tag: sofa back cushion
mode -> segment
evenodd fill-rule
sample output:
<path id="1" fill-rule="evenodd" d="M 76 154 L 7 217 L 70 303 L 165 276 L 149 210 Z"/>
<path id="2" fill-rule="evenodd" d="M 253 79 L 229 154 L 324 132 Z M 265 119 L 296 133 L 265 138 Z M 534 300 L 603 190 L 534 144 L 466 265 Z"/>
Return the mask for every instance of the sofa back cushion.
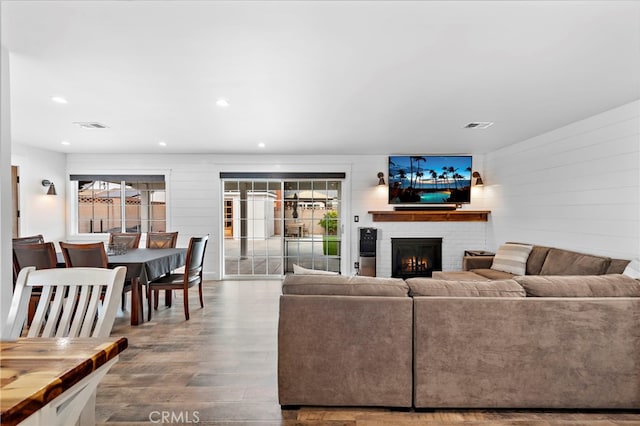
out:
<path id="1" fill-rule="evenodd" d="M 409 286 L 411 296 L 430 296 L 453 297 L 525 297 L 525 291 L 517 282 L 511 279 L 491 281 L 471 281 L 467 280 L 459 281 L 442 280 L 427 278 L 409 278 L 406 281 Z"/>
<path id="2" fill-rule="evenodd" d="M 540 246 L 534 245 L 527 261 L 526 271 L 526 275 L 539 275 L 548 254 L 551 248 L 550 247 Z"/>
<path id="3" fill-rule="evenodd" d="M 631 262 L 630 260 L 622 259 L 611 259 L 610 265 L 609 266 L 606 272 L 606 274 L 622 274 L 630 263 Z"/>
<path id="4" fill-rule="evenodd" d="M 592 255 L 575 252 L 562 249 L 551 248 L 545 260 L 539 275 L 598 275 L 605 274 L 611 262 L 611 258 Z"/>
<path id="5" fill-rule="evenodd" d="M 529 255 L 532 249 L 532 246 L 518 243 L 505 243 L 499 247 L 493 259 L 491 269 L 510 273 L 516 275 L 525 275 L 526 271 L 526 266 Z"/>
<path id="6" fill-rule="evenodd" d="M 488 280 L 500 280 L 509 279 L 515 276 L 514 274 L 506 272 L 493 269 L 473 269 L 469 272 L 472 272 Z"/>
<path id="7" fill-rule="evenodd" d="M 528 297 L 640 297 L 640 282 L 624 275 L 618 274 L 610 274 L 608 275 L 601 275 L 585 276 L 581 275 L 573 276 L 524 276 L 514 277 L 514 280 L 520 284 L 525 290 Z"/>
<path id="8" fill-rule="evenodd" d="M 404 280 L 397 278 L 367 277 L 359 276 L 350 277 L 339 275 L 335 276 L 329 275 L 298 275 L 294 274 L 285 276 L 282 287 L 283 294 L 296 295 L 331 295 L 354 296 L 371 296 L 404 297 L 408 296 L 409 288 L 407 284 Z"/>

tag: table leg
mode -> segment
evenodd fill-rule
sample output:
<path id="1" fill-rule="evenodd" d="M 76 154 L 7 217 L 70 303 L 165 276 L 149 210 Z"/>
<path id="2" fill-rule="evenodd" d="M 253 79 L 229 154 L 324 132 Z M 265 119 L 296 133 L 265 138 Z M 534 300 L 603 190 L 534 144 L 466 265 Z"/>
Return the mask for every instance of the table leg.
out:
<path id="1" fill-rule="evenodd" d="M 135 277 L 136 278 L 132 278 L 131 287 L 131 326 L 142 324 L 144 322 L 143 307 L 143 303 L 141 291 L 141 286 L 139 278 Z"/>

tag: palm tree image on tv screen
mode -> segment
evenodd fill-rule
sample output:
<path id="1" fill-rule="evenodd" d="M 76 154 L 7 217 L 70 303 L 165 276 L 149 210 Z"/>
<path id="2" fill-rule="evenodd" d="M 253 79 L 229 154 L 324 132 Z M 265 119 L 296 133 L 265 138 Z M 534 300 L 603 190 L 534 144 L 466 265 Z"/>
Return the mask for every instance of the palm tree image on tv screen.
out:
<path id="1" fill-rule="evenodd" d="M 388 178 L 390 204 L 442 204 L 453 203 L 457 204 L 470 203 L 471 191 L 472 157 L 468 155 L 421 155 L 411 156 L 400 155 L 389 157 Z"/>

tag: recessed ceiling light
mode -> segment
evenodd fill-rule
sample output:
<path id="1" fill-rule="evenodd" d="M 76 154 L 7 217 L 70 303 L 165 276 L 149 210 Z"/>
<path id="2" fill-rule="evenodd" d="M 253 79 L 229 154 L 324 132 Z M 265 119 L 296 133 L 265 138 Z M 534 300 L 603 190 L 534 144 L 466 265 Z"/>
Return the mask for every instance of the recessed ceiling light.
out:
<path id="1" fill-rule="evenodd" d="M 229 106 L 230 105 L 228 100 L 225 98 L 218 98 L 216 101 L 216 105 L 220 107 L 225 108 Z"/>
<path id="2" fill-rule="evenodd" d="M 258 142 L 258 147 L 260 148 L 264 148 L 266 146 L 264 142 L 260 142 L 259 144 Z"/>
<path id="3" fill-rule="evenodd" d="M 464 128 L 471 129 L 485 129 L 493 125 L 495 123 L 491 122 L 470 122 L 464 126 Z"/>
<path id="4" fill-rule="evenodd" d="M 163 141 L 159 141 L 161 142 L 158 142 L 158 145 L 162 147 L 166 147 L 167 145 L 167 143 Z"/>
<path id="5" fill-rule="evenodd" d="M 61 144 L 67 146 L 71 145 L 72 144 L 68 141 L 62 141 Z"/>
<path id="6" fill-rule="evenodd" d="M 68 102 L 65 98 L 58 96 L 52 96 L 51 99 L 51 101 L 61 104 L 67 104 Z"/>

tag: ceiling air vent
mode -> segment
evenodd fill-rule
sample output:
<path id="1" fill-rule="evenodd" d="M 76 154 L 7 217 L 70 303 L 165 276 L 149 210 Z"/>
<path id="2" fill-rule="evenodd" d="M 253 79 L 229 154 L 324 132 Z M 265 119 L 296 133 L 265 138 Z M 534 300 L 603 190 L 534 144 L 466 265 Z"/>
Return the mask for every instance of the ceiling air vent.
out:
<path id="1" fill-rule="evenodd" d="M 102 129 L 107 128 L 109 127 L 105 125 L 97 122 L 73 122 L 72 124 L 78 125 L 79 127 L 87 129 Z"/>
<path id="2" fill-rule="evenodd" d="M 491 122 L 471 122 L 464 126 L 464 128 L 471 129 L 485 129 L 493 125 L 495 123 Z"/>

